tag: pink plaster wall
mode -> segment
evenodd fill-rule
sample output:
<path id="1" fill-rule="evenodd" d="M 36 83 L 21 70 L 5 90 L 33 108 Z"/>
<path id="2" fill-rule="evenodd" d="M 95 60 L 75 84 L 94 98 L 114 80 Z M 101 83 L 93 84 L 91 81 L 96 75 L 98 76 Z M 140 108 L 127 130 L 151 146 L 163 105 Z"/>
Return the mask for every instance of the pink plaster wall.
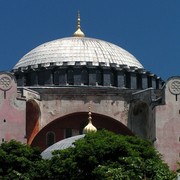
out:
<path id="1" fill-rule="evenodd" d="M 173 171 L 177 168 L 177 164 L 178 160 L 180 163 L 180 95 L 177 95 L 177 96 L 170 91 L 171 84 L 174 79 L 172 78 L 167 82 L 165 92 L 165 105 L 159 106 L 156 107 L 156 134 L 157 140 L 155 143 L 156 147 L 163 156 L 164 159 L 168 164 Z M 180 82 L 180 78 L 176 78 L 179 80 Z"/>
<path id="2" fill-rule="evenodd" d="M 0 142 L 7 141 L 12 140 L 10 139 L 15 139 L 24 143 L 26 142 L 25 136 L 26 134 L 25 118 L 26 120 L 25 110 L 26 104 L 24 99 L 21 99 L 17 98 L 17 87 L 12 75 L 11 74 L 1 73 L 0 76 Z"/>

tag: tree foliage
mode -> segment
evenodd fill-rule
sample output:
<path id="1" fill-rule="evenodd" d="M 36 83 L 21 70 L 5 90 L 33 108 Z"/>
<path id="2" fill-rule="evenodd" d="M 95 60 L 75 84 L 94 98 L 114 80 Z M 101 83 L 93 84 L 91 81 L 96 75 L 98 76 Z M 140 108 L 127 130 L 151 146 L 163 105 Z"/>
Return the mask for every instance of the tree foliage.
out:
<path id="1" fill-rule="evenodd" d="M 5 142 L 0 145 L 0 179 L 11 180 L 11 179 L 16 180 L 22 179 L 24 180 L 43 179 L 79 180 L 83 179 L 90 180 L 133 180 L 147 179 L 156 180 L 172 180 L 175 178 L 175 174 L 169 170 L 167 165 L 161 160 L 161 157 L 149 141 L 146 141 L 137 137 L 116 135 L 105 130 L 104 130 L 88 134 L 83 138 L 75 142 L 73 147 L 68 148 L 64 150 L 58 150 L 53 152 L 53 157 L 48 160 L 43 160 L 38 149 L 29 147 L 29 146 L 15 141 Z"/>
<path id="2" fill-rule="evenodd" d="M 5 142 L 0 145 L 0 179 L 7 180 L 24 179 L 28 180 L 29 179 L 35 178 L 33 177 L 38 176 L 39 171 L 37 171 L 38 167 L 40 163 L 38 163 L 42 160 L 39 149 L 35 148 L 32 148 L 29 146 L 13 140 L 9 142 Z"/>
<path id="3" fill-rule="evenodd" d="M 130 179 L 137 180 L 146 178 L 160 180 L 170 180 L 175 178 L 175 174 L 171 172 L 166 164 L 161 160 L 161 156 L 155 149 L 149 141 L 146 141 L 137 137 L 116 135 L 113 133 L 103 130 L 96 133 L 87 134 L 84 138 L 79 140 L 74 143 L 75 147 L 68 148 L 62 151 L 55 151 L 53 157 L 50 162 L 50 171 L 51 177 L 55 178 L 68 179 L 108 179 L 106 180 L 115 179 L 113 180 L 120 179 L 125 180 Z"/>

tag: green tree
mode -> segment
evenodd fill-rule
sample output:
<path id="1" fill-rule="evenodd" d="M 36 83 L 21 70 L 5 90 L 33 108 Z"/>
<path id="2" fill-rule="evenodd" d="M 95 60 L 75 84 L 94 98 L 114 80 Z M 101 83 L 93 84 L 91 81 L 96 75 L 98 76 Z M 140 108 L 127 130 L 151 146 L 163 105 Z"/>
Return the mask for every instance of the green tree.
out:
<path id="1" fill-rule="evenodd" d="M 53 152 L 54 156 L 49 160 L 43 160 L 38 149 L 29 146 L 13 140 L 9 142 L 2 143 L 0 146 L 0 179 L 7 180 L 36 180 L 34 179 L 43 180 L 45 179 L 78 180 L 84 179 L 89 180 L 136 180 L 148 178 L 152 180 L 172 180 L 175 178 L 175 174 L 169 170 L 167 165 L 161 160 L 161 157 L 157 151 L 153 148 L 152 144 L 148 141 L 143 140 L 137 137 L 124 136 L 116 135 L 113 133 L 103 130 L 96 133 L 92 133 L 88 134 L 83 138 L 75 142 L 73 147 L 68 148 L 64 150 L 58 150 Z"/>
<path id="2" fill-rule="evenodd" d="M 11 142 L 5 142 L 0 145 L 0 179 L 7 180 L 23 179 L 24 180 L 33 179 L 34 177 L 38 177 L 41 172 L 41 170 L 37 167 L 42 167 L 42 170 L 45 166 L 44 159 L 43 161 L 40 154 L 40 150 L 36 148 L 32 148 L 29 146 L 13 140 L 9 141 Z"/>
<path id="3" fill-rule="evenodd" d="M 175 174 L 169 170 L 168 166 L 161 160 L 160 154 L 156 151 L 151 142 L 141 139 L 137 137 L 116 135 L 113 133 L 103 130 L 96 133 L 92 133 L 88 134 L 83 138 L 79 140 L 74 143 L 75 146 L 64 150 L 59 151 L 55 151 L 53 156 L 49 163 L 49 171 L 45 172 L 48 173 L 46 177 L 57 179 L 69 179 L 73 180 L 78 179 L 93 179 L 122 180 L 136 180 L 143 179 L 147 178 L 157 180 L 171 180 L 175 178 Z"/>

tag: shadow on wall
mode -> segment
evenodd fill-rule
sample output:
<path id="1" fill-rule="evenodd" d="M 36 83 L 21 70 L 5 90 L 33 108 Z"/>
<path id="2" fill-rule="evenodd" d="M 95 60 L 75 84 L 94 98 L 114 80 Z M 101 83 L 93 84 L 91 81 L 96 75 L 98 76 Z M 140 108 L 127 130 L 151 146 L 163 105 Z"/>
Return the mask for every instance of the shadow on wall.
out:
<path id="1" fill-rule="evenodd" d="M 28 100 L 26 103 L 26 131 L 27 143 L 30 144 L 31 144 L 32 141 L 36 135 L 39 131 L 40 128 L 39 127 L 40 113 L 41 115 L 39 106 L 35 100 Z"/>
<path id="2" fill-rule="evenodd" d="M 73 113 L 59 118 L 46 125 L 43 129 L 42 128 L 34 138 L 31 144 L 31 146 L 38 146 L 43 150 L 47 148 L 48 146 L 53 144 L 63 139 L 81 134 L 82 134 L 83 128 L 87 125 L 88 121 L 88 116 L 87 112 L 76 112 L 78 113 Z M 133 135 L 133 133 L 123 124 L 115 119 L 112 118 L 101 114 L 93 113 L 92 114 L 92 122 L 95 127 L 99 130 L 102 129 L 106 129 L 115 133 L 125 135 Z"/>
<path id="3" fill-rule="evenodd" d="M 148 134 L 148 126 L 149 110 L 148 106 L 145 102 L 139 101 L 138 102 L 132 103 L 130 107 L 130 112 L 129 117 L 128 126 L 132 131 L 134 134 L 140 136 L 142 138 L 147 138 Z"/>

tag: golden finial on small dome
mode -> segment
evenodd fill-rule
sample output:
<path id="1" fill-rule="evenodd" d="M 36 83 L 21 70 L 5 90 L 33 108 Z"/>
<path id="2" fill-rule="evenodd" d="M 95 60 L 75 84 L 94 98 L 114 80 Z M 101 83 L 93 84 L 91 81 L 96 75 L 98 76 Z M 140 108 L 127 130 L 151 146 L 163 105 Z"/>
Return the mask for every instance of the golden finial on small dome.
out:
<path id="1" fill-rule="evenodd" d="M 92 114 L 90 110 L 90 106 L 89 108 L 88 117 L 88 125 L 84 127 L 86 128 L 83 129 L 83 133 L 86 134 L 92 132 L 96 132 L 97 130 L 95 126 L 93 126 L 92 121 L 92 117 L 91 116 Z"/>
<path id="2" fill-rule="evenodd" d="M 77 29 L 75 33 L 74 32 L 74 37 L 83 37 L 86 35 L 81 31 L 80 20 L 80 13 L 78 10 L 78 14 L 77 25 Z"/>

